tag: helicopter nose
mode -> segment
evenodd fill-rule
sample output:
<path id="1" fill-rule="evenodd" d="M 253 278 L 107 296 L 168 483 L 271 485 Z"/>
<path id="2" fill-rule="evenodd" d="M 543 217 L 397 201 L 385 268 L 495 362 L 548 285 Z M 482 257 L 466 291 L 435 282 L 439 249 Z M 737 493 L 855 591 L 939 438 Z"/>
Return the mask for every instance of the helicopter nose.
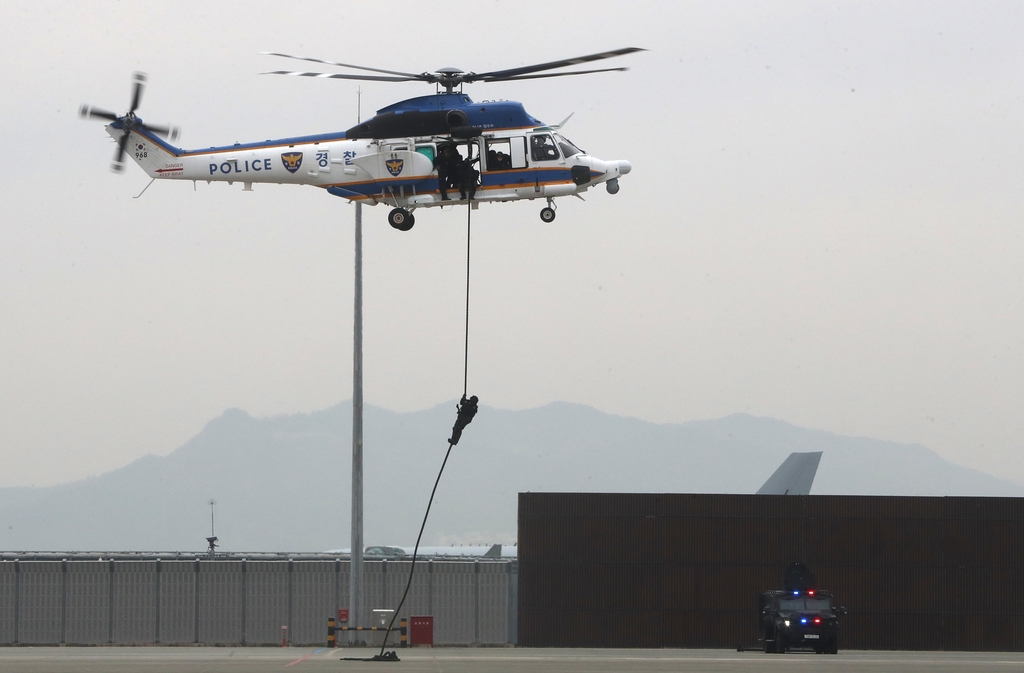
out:
<path id="1" fill-rule="evenodd" d="M 630 173 L 632 167 L 629 161 L 623 160 L 619 160 L 617 163 L 618 170 L 620 175 L 624 175 Z"/>

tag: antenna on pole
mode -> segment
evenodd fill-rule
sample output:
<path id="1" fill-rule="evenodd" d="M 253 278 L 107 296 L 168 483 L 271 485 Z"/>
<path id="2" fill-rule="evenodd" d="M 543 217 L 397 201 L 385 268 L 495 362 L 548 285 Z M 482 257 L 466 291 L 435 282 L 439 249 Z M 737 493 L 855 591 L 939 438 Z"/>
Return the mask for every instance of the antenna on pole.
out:
<path id="1" fill-rule="evenodd" d="M 212 561 L 215 557 L 215 549 L 218 545 L 216 544 L 219 539 L 215 536 L 214 523 L 214 510 L 215 500 L 211 498 L 209 502 L 211 510 L 211 536 L 206 538 L 209 546 L 209 557 Z"/>

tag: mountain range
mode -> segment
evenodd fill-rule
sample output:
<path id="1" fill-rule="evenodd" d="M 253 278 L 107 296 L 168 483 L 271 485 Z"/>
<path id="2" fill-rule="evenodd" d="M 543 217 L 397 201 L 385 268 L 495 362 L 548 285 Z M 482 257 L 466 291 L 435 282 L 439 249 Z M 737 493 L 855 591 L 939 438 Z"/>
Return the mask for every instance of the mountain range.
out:
<path id="1" fill-rule="evenodd" d="M 440 482 L 423 541 L 424 545 L 515 543 L 517 494 L 524 491 L 754 493 L 791 451 L 823 451 L 812 494 L 1024 496 L 1024 486 L 948 462 L 924 446 L 838 435 L 744 414 L 678 424 L 659 424 L 608 414 L 579 404 L 553 403 L 538 408 L 514 411 L 483 407 L 453 451 Z M 0 488 L 0 551 L 183 551 L 204 549 L 210 530 L 210 498 L 215 500 L 216 531 L 223 551 L 306 552 L 349 547 L 352 403 L 345 402 L 318 412 L 257 419 L 235 408 L 210 421 L 200 433 L 165 457 L 149 455 L 111 472 L 72 483 L 40 488 Z M 454 402 L 407 414 L 367 405 L 364 416 L 364 537 L 366 544 L 413 544 L 455 417 Z"/>

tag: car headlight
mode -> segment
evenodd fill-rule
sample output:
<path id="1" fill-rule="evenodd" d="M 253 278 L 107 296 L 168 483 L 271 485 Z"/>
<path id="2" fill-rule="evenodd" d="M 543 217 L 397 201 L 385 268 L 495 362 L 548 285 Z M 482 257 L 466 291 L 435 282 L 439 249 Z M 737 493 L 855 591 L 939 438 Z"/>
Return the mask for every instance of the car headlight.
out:
<path id="1" fill-rule="evenodd" d="M 785 627 L 789 627 L 790 625 L 790 621 L 788 620 L 784 620 L 784 623 Z"/>

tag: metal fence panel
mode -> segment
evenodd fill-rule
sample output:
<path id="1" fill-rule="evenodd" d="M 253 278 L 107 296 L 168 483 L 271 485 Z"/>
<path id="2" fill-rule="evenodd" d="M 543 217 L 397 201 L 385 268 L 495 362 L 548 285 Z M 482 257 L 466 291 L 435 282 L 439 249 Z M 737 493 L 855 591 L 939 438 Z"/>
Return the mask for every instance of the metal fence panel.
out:
<path id="1" fill-rule="evenodd" d="M 318 645 L 326 640 L 326 621 L 341 607 L 348 607 L 349 564 L 347 560 L 108 560 L 38 561 L 31 559 L 0 562 L 0 643 L 49 644 L 146 644 L 277 644 L 283 625 L 288 625 L 291 644 Z M 516 637 L 515 564 L 504 561 L 457 561 L 449 560 L 418 561 L 410 592 L 399 618 L 420 614 L 434 614 L 436 644 L 503 644 Z M 370 561 L 366 567 L 367 612 L 360 625 L 371 626 L 370 609 L 394 609 L 405 588 L 411 563 L 407 561 Z M 383 634 L 377 633 L 371 639 L 379 643 Z M 400 637 L 394 633 L 392 642 L 397 645 Z M 359 640 L 372 640 L 363 633 Z"/>
<path id="2" fill-rule="evenodd" d="M 364 612 L 355 620 L 357 616 L 350 614 L 350 626 L 372 626 L 372 610 L 394 608 L 393 604 L 389 606 L 386 600 L 384 577 L 385 567 L 382 561 L 364 561 L 363 573 L 363 587 L 364 595 L 362 603 Z"/>
<path id="3" fill-rule="evenodd" d="M 78 562 L 66 564 L 66 605 L 65 642 L 73 644 L 95 644 L 109 642 L 110 638 L 111 567 L 110 562 Z"/>
<path id="4" fill-rule="evenodd" d="M 25 644 L 56 644 L 62 641 L 63 578 L 60 561 L 21 562 L 20 601 L 19 642 Z"/>
<path id="5" fill-rule="evenodd" d="M 341 561 L 340 566 L 340 573 L 338 577 L 338 585 L 336 590 L 338 597 L 337 608 L 348 608 L 350 605 L 350 578 L 351 574 L 349 561 Z M 345 641 L 337 641 L 340 643 Z"/>
<path id="6" fill-rule="evenodd" d="M 519 590 L 518 565 L 515 561 L 505 566 L 509 576 L 508 635 L 508 643 L 514 645 L 518 645 L 518 624 Z"/>
<path id="7" fill-rule="evenodd" d="M 250 561 L 245 563 L 245 619 L 244 640 L 245 644 L 266 644 L 280 642 L 282 638 L 281 627 L 288 625 L 289 615 L 289 602 L 290 562 L 284 561 L 256 562 Z M 294 641 L 294 632 L 288 636 Z"/>
<path id="8" fill-rule="evenodd" d="M 364 599 L 362 603 L 365 611 L 358 623 L 350 621 L 351 626 L 380 626 L 374 620 L 373 610 L 390 610 L 395 608 L 400 594 L 396 594 L 394 587 L 394 578 L 399 571 L 396 567 L 396 562 L 384 560 L 364 561 Z M 384 637 L 382 633 L 376 632 L 356 636 L 355 640 L 380 645 L 383 641 Z"/>
<path id="9" fill-rule="evenodd" d="M 192 643 L 197 641 L 196 623 L 196 563 L 192 561 L 158 561 L 159 604 L 158 642 L 166 644 L 183 643 Z"/>
<path id="10" fill-rule="evenodd" d="M 434 563 L 433 583 L 434 591 L 433 602 L 434 628 L 434 642 L 439 645 L 450 644 L 466 644 L 475 642 L 475 627 L 474 604 L 475 598 L 474 563 L 469 562 Z"/>
<path id="11" fill-rule="evenodd" d="M 210 644 L 228 644 L 241 643 L 243 639 L 243 602 L 245 598 L 243 568 L 243 561 L 221 561 L 212 563 L 200 563 L 198 570 L 198 620 L 199 642 Z"/>
<path id="12" fill-rule="evenodd" d="M 297 561 L 293 563 L 292 582 L 292 623 L 290 636 L 293 644 L 313 645 L 326 643 L 327 633 L 327 618 L 336 615 L 339 600 L 338 583 L 343 579 L 345 602 L 339 607 L 347 607 L 348 583 L 348 562 L 334 561 Z M 345 643 L 343 635 L 341 642 Z"/>
<path id="13" fill-rule="evenodd" d="M 139 644 L 155 642 L 157 621 L 157 582 L 156 563 L 152 561 L 115 561 L 113 577 L 113 604 L 112 627 L 113 642 L 120 644 Z"/>
<path id="14" fill-rule="evenodd" d="M 508 627 L 509 577 L 506 564 L 485 563 L 478 563 L 478 590 L 477 595 L 478 625 L 478 635 L 477 642 L 481 644 L 503 644 L 508 642 Z"/>
<path id="15" fill-rule="evenodd" d="M 9 644 L 17 642 L 16 615 L 17 608 L 18 574 L 18 567 L 16 561 L 0 561 L 0 644 Z"/>
<path id="16" fill-rule="evenodd" d="M 430 614 L 430 595 L 432 579 L 433 565 L 430 561 L 418 559 L 414 568 L 414 573 L 408 595 L 404 604 L 395 621 L 395 629 L 400 626 L 399 620 L 404 617 L 408 619 L 412 615 L 425 615 Z M 412 566 L 411 561 L 388 561 L 386 581 L 387 589 L 387 609 L 395 609 L 409 581 L 409 573 Z M 390 637 L 397 643 L 399 638 L 394 634 Z"/>

